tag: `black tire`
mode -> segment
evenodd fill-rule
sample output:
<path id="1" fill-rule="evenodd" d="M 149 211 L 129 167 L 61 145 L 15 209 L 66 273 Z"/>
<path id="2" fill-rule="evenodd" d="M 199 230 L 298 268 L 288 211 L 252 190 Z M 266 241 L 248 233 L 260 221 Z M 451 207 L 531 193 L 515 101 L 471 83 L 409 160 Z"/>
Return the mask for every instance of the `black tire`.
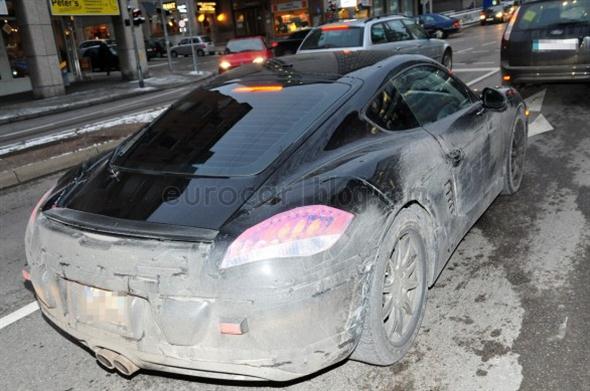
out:
<path id="1" fill-rule="evenodd" d="M 453 64 L 453 60 L 452 53 L 450 49 L 445 50 L 445 51 L 441 60 L 441 64 L 447 68 L 447 69 L 452 70 Z"/>
<path id="2" fill-rule="evenodd" d="M 201 57 L 205 55 L 205 52 L 201 49 L 197 49 L 197 53 L 196 51 L 197 56 Z"/>
<path id="3" fill-rule="evenodd" d="M 481 26 L 485 26 L 487 24 L 486 21 L 481 21 L 480 24 L 481 22 Z"/>
<path id="4" fill-rule="evenodd" d="M 429 263 L 427 246 L 433 246 L 432 230 L 428 215 L 419 206 L 411 206 L 401 211 L 387 228 L 378 253 L 370 280 L 368 303 L 364 317 L 363 328 L 359 343 L 350 358 L 374 365 L 390 365 L 401 359 L 411 347 L 421 325 L 427 296 Z M 401 322 L 401 330 L 398 331 L 400 315 L 403 321 L 405 315 L 409 316 L 409 322 Z M 410 287 L 414 280 L 416 285 L 414 289 Z M 403 270 L 403 273 L 395 273 L 396 270 Z M 411 309 L 411 314 L 407 313 L 407 308 Z"/>
<path id="5" fill-rule="evenodd" d="M 178 57 L 178 53 L 175 51 L 171 51 L 171 56 L 172 58 L 176 58 Z"/>
<path id="6" fill-rule="evenodd" d="M 519 111 L 518 117 L 513 125 L 511 133 L 509 149 L 506 159 L 506 164 L 504 180 L 504 188 L 502 194 L 507 195 L 511 195 L 517 192 L 520 188 L 524 174 L 526 153 L 528 133 L 526 122 Z"/>

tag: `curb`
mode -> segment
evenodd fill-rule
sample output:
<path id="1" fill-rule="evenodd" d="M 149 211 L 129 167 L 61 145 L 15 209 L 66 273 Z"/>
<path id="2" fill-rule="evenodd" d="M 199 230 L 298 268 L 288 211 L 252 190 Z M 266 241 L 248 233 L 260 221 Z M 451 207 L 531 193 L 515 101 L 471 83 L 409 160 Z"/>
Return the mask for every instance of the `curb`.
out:
<path id="1" fill-rule="evenodd" d="M 58 172 L 74 166 L 83 162 L 101 153 L 114 148 L 122 139 L 118 139 L 95 145 L 72 152 L 52 157 L 46 160 L 36 162 L 7 171 L 0 172 L 0 190 L 23 184 L 32 180 Z"/>
<path id="2" fill-rule="evenodd" d="M 54 108 L 50 110 L 42 111 L 35 113 L 25 114 L 2 119 L 0 119 L 0 125 L 3 125 L 26 120 L 42 117 L 54 114 L 58 114 L 107 102 L 112 102 L 133 97 L 179 87 L 184 85 L 181 83 L 177 83 L 172 85 L 161 87 L 153 87 L 153 89 L 142 91 L 135 91 L 111 96 L 104 98 L 87 100 L 72 104 L 68 106 Z M 200 83 L 208 80 L 217 75 L 213 73 L 200 79 L 194 80 L 195 83 Z"/>

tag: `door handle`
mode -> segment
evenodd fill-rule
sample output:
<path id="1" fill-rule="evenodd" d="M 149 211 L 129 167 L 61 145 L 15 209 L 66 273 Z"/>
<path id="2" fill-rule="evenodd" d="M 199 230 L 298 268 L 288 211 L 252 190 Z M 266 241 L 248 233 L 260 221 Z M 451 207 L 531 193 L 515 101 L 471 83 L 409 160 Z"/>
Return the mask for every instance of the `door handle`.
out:
<path id="1" fill-rule="evenodd" d="M 400 51 L 401 49 L 401 47 L 397 47 L 396 46 L 395 51 Z"/>
<path id="2" fill-rule="evenodd" d="M 481 106 L 475 113 L 476 116 L 480 116 L 485 113 L 486 109 L 484 106 Z"/>
<path id="3" fill-rule="evenodd" d="M 455 149 L 451 151 L 447 155 L 453 167 L 457 167 L 461 162 L 463 159 L 463 154 L 462 150 L 458 149 Z"/>

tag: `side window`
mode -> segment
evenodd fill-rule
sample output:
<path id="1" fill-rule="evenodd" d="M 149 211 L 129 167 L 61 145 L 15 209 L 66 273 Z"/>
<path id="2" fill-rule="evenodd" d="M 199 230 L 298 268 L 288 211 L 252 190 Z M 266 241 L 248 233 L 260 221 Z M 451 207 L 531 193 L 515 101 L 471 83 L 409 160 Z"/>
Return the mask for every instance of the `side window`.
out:
<path id="1" fill-rule="evenodd" d="M 377 136 L 379 132 L 375 127 L 371 125 L 360 117 L 358 112 L 354 111 L 346 116 L 336 129 L 332 135 L 324 148 L 325 151 L 333 150 L 349 144 L 359 140 Z"/>
<path id="2" fill-rule="evenodd" d="M 428 124 L 442 119 L 469 106 L 473 103 L 472 96 L 466 88 L 450 75 L 447 71 L 431 66 L 420 66 L 411 69 L 396 78 L 394 84 L 401 94 L 407 104 L 421 124 Z"/>
<path id="3" fill-rule="evenodd" d="M 371 26 L 371 40 L 373 44 L 378 44 L 387 43 L 388 41 L 386 35 L 385 25 L 382 23 L 378 23 Z"/>
<path id="4" fill-rule="evenodd" d="M 367 117 L 373 122 L 380 127 L 387 130 L 394 131 L 405 130 L 415 128 L 420 125 L 404 100 L 397 88 L 390 80 L 382 90 L 381 90 L 370 104 L 366 112 Z"/>
<path id="5" fill-rule="evenodd" d="M 405 24 L 407 28 L 415 38 L 416 39 L 427 39 L 428 37 L 427 33 L 424 30 L 424 29 L 413 21 L 409 19 L 405 19 L 403 23 Z"/>
<path id="6" fill-rule="evenodd" d="M 387 28 L 387 36 L 389 42 L 395 42 L 400 41 L 411 40 L 412 38 L 408 31 L 401 21 L 402 20 L 393 20 L 386 22 Z"/>
<path id="7" fill-rule="evenodd" d="M 186 39 L 182 39 L 179 43 L 179 45 L 184 45 L 188 44 L 188 40 Z"/>

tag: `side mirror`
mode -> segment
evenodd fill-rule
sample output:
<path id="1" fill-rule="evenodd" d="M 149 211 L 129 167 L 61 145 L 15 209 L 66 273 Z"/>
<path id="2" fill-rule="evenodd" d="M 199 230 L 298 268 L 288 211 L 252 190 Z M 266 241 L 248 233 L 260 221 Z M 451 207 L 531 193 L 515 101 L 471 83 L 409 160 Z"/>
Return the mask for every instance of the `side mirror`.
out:
<path id="1" fill-rule="evenodd" d="M 507 106 L 507 101 L 505 95 L 499 91 L 495 89 L 487 87 L 489 88 L 485 88 L 482 92 L 482 96 L 483 106 L 490 109 L 499 110 L 504 110 Z"/>

